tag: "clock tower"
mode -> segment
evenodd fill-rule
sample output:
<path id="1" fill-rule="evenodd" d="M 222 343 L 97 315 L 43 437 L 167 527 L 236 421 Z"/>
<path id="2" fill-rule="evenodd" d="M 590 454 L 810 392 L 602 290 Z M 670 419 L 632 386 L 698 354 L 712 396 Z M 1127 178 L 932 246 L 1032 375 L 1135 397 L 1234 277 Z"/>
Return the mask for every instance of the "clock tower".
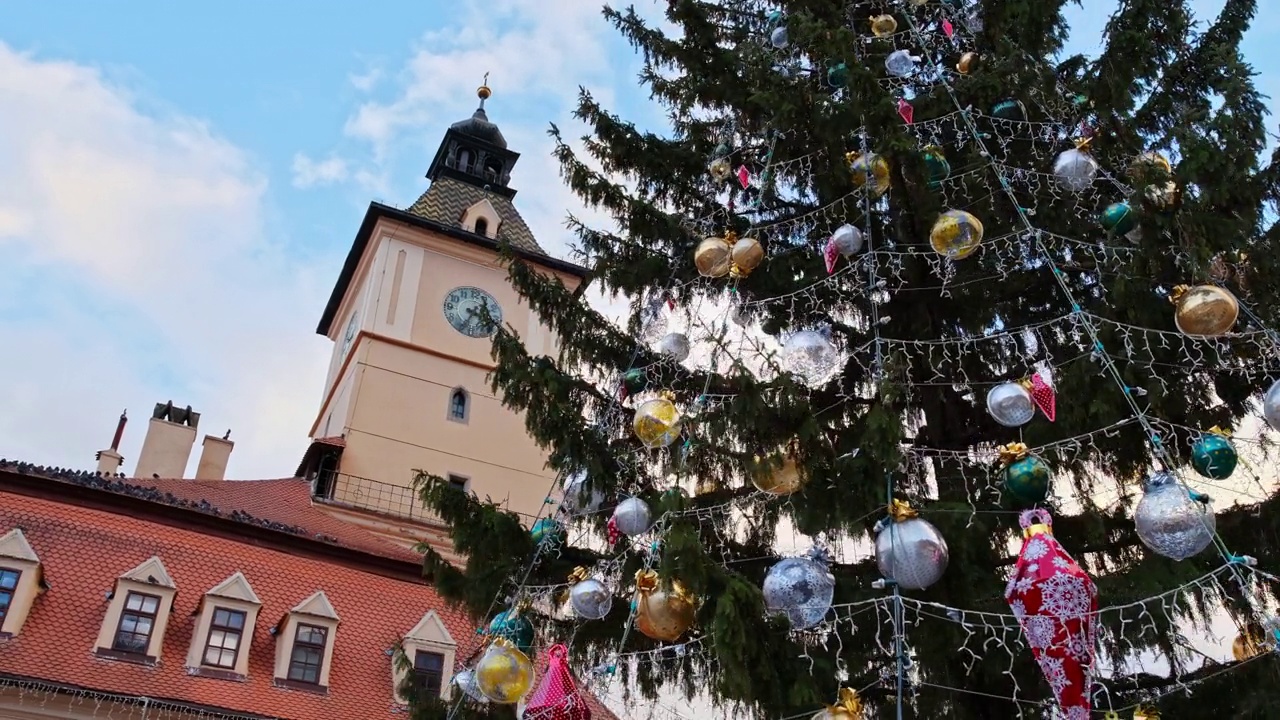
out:
<path id="1" fill-rule="evenodd" d="M 416 469 L 426 470 L 529 517 L 538 515 L 555 475 L 545 465 L 545 455 L 525 431 L 523 417 L 505 408 L 486 380 L 493 367 L 490 338 L 496 322 L 514 328 L 533 355 L 556 354 L 555 339 L 510 285 L 499 247 L 507 244 L 518 257 L 574 288 L 585 280 L 585 269 L 548 256 L 516 209 L 509 175 L 519 157 L 485 113 L 490 88 L 481 86 L 479 106 L 471 116 L 449 127 L 428 169 L 429 187 L 407 210 L 372 202 L 364 218 L 316 330 L 334 343 L 319 411 L 310 432 L 312 442 L 297 472 L 312 482 L 313 496 L 320 506 L 402 543 L 414 543 L 440 527 L 421 506 L 410 487 Z"/>

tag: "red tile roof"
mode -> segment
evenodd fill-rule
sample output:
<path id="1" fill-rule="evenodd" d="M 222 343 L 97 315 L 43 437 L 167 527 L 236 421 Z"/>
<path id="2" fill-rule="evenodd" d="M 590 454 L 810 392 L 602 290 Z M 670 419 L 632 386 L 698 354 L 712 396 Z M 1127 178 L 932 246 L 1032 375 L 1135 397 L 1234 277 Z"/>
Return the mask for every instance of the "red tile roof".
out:
<path id="1" fill-rule="evenodd" d="M 380 556 L 420 564 L 421 555 L 379 539 L 363 529 L 338 519 L 316 507 L 310 495 L 310 483 L 297 477 L 285 479 L 241 481 L 162 479 L 122 479 L 124 483 L 143 489 L 153 488 L 162 494 L 187 503 L 206 503 L 224 516 L 230 517 L 236 513 L 246 513 L 255 519 L 288 527 L 296 534 Z"/>
<path id="2" fill-rule="evenodd" d="M 9 492 L 0 486 L 0 533 L 20 526 L 41 561 L 50 589 L 38 598 L 20 635 L 0 642 L 0 672 L 112 693 L 131 694 L 292 720 L 370 719 L 404 717 L 393 701 L 392 658 L 385 652 L 430 610 L 435 610 L 457 643 L 457 662 L 464 663 L 479 647 L 474 623 L 461 610 L 452 608 L 427 584 L 364 571 L 345 564 L 285 552 L 248 539 L 242 541 L 145 519 L 147 510 L 125 514 Z M 235 509 L 261 519 L 305 527 L 308 532 L 329 534 L 347 547 L 398 559 L 420 559 L 310 506 L 307 482 L 296 479 L 256 481 L 129 480 L 128 486 L 150 488 L 191 503 L 207 502 L 233 521 Z M 150 667 L 100 658 L 91 653 L 107 606 L 106 596 L 118 576 L 154 555 L 161 557 L 178 589 L 159 665 Z M 189 675 L 184 665 L 195 622 L 194 613 L 204 592 L 240 570 L 264 603 L 250 642 L 249 679 L 239 682 Z M 324 590 L 340 617 L 328 696 L 279 688 L 272 682 L 275 642 L 267 630 L 290 609 L 318 589 Z M 617 716 L 588 695 L 595 720 L 614 720 Z"/>

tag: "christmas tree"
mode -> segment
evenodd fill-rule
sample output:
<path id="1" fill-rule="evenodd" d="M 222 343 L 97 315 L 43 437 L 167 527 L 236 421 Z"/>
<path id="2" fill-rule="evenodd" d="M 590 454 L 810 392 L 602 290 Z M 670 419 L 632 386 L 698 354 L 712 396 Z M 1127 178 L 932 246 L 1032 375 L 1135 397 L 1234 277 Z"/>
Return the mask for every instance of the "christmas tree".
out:
<path id="1" fill-rule="evenodd" d="M 580 682 L 627 688 L 638 701 L 671 689 L 704 696 L 743 717 L 1083 718 L 1115 711 L 1117 717 L 1263 717 L 1280 696 L 1271 659 L 1280 546 L 1264 426 L 1280 422 L 1275 329 L 1280 327 L 1276 242 L 1277 163 L 1265 159 L 1264 107 L 1238 45 L 1256 9 L 1253 0 L 1228 0 L 1217 17 L 1198 27 L 1186 1 L 1125 0 L 1110 18 L 1098 57 L 1065 56 L 1062 0 L 670 1 L 665 31 L 630 10 L 604 13 L 645 58 L 644 82 L 670 115 L 670 134 L 645 134 L 583 93 L 576 113 L 591 129 L 582 158 L 564 141 L 557 148 L 565 179 L 583 200 L 612 214 L 615 229 L 572 223 L 596 288 L 633 301 L 629 325 L 620 328 L 560 284 L 512 258 L 511 280 L 560 340 L 558 357 L 530 356 L 514 328 L 495 329 L 493 386 L 547 450 L 564 486 L 550 489 L 547 515 L 530 529 L 514 513 L 422 474 L 422 500 L 451 523 L 465 566 L 456 569 L 428 550 L 426 566 L 442 593 L 491 625 L 486 655 L 469 658 L 460 700 L 430 710 L 454 717 L 503 716 L 503 704 L 479 705 L 515 655 L 565 643 Z M 1210 653 L 1202 629 L 1216 618 L 1231 619 L 1235 654 Z"/>

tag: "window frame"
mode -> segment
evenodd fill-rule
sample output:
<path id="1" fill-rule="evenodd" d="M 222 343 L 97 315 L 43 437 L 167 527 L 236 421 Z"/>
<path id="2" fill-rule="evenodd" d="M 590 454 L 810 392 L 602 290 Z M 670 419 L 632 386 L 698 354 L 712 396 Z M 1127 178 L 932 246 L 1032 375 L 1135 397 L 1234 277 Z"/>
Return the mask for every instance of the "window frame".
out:
<path id="1" fill-rule="evenodd" d="M 112 639 L 110 650 L 117 653 L 139 656 L 149 656 L 150 647 L 162 609 L 163 597 L 135 590 L 126 590 L 126 594 Z M 141 635 L 136 630 L 136 620 L 144 618 L 150 621 L 144 644 L 141 650 L 129 647 L 120 647 L 120 635 L 125 632 L 133 636 Z M 156 604 L 153 612 L 149 613 L 142 609 L 136 610 L 129 609 L 129 600 L 135 596 L 141 599 L 144 607 L 147 599 L 154 600 Z M 129 615 L 135 616 L 135 631 L 123 631 L 123 625 Z"/>
<path id="2" fill-rule="evenodd" d="M 446 656 L 443 652 L 415 647 L 411 672 L 412 684 L 416 692 L 427 692 L 434 697 L 440 697 L 444 689 L 445 666 Z M 424 657 L 435 657 L 438 661 L 438 667 L 433 669 L 419 667 L 419 660 Z M 433 673 L 435 686 L 432 688 L 428 685 L 432 678 Z"/>
<path id="3" fill-rule="evenodd" d="M 464 388 L 459 386 L 451 389 L 449 393 L 446 409 L 446 416 L 449 421 L 462 424 L 469 424 L 470 411 L 471 407 L 471 394 Z M 462 412 L 460 416 L 455 413 L 455 405 L 459 396 L 461 400 Z"/>
<path id="4" fill-rule="evenodd" d="M 17 593 L 17 589 L 22 579 L 23 571 L 15 568 L 4 566 L 0 566 L 0 578 L 2 578 L 7 574 L 11 574 L 14 576 L 12 587 L 5 588 L 0 584 L 0 597 L 7 596 L 0 606 L 0 628 L 2 628 L 12 606 Z"/>
<path id="5" fill-rule="evenodd" d="M 200 659 L 200 665 L 221 670 L 232 671 L 236 669 L 240 655 L 240 651 L 244 644 L 245 627 L 249 624 L 248 611 L 213 605 L 210 617 L 210 621 Z M 234 649 L 230 650 L 224 646 L 212 647 L 212 634 L 219 631 L 223 633 L 224 639 L 228 635 L 234 633 L 236 637 L 236 644 Z M 232 652 L 230 664 L 213 663 L 208 660 L 210 649 L 215 649 L 219 651 L 219 655 L 228 651 Z M 231 616 L 240 616 L 240 627 L 236 628 L 229 625 L 219 625 L 218 620 L 218 612 L 223 612 Z"/>
<path id="6" fill-rule="evenodd" d="M 449 485 L 464 492 L 469 492 L 470 482 L 470 478 L 456 473 L 446 473 L 446 480 Z"/>
<path id="7" fill-rule="evenodd" d="M 298 622 L 294 628 L 294 632 L 284 679 L 289 682 L 310 686 L 321 686 L 321 679 L 323 675 L 325 655 L 330 637 L 330 628 L 324 625 Z M 294 677 L 295 657 L 300 647 L 315 650 L 318 654 L 318 659 L 315 665 L 315 680 L 308 680 Z M 304 629 L 321 632 L 321 638 L 319 644 L 312 642 L 305 642 L 300 639 Z M 303 663 L 303 668 L 312 666 L 308 663 Z"/>
<path id="8" fill-rule="evenodd" d="M 484 217 L 478 217 L 474 222 L 472 232 L 477 235 L 480 235 L 485 237 L 489 237 L 488 230 L 488 219 Z"/>

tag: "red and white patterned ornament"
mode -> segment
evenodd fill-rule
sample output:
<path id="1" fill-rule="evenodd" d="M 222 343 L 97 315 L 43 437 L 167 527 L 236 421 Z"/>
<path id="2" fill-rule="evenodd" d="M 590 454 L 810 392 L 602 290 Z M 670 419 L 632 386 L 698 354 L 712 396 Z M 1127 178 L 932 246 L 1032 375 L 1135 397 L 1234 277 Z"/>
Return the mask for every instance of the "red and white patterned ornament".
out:
<path id="1" fill-rule="evenodd" d="M 567 648 L 563 645 L 555 645 L 548 650 L 548 665 L 541 682 L 528 699 L 522 716 L 524 720 L 591 720 L 592 714 L 586 703 L 577 690 L 567 663 Z"/>
<path id="2" fill-rule="evenodd" d="M 1052 385 L 1042 376 L 1040 372 L 1036 372 L 1030 378 L 1030 392 L 1032 399 L 1045 416 L 1051 422 L 1055 421 L 1056 415 L 1056 394 Z"/>
<path id="3" fill-rule="evenodd" d="M 1028 643 L 1064 714 L 1064 720 L 1088 720 L 1091 712 L 1090 688 L 1093 676 L 1096 638 L 1095 622 L 1098 606 L 1096 584 L 1052 536 L 1051 517 L 1047 511 L 1038 508 L 1021 513 L 1020 523 L 1024 531 L 1024 542 L 1005 594 L 1006 600 L 1022 627 Z"/>

